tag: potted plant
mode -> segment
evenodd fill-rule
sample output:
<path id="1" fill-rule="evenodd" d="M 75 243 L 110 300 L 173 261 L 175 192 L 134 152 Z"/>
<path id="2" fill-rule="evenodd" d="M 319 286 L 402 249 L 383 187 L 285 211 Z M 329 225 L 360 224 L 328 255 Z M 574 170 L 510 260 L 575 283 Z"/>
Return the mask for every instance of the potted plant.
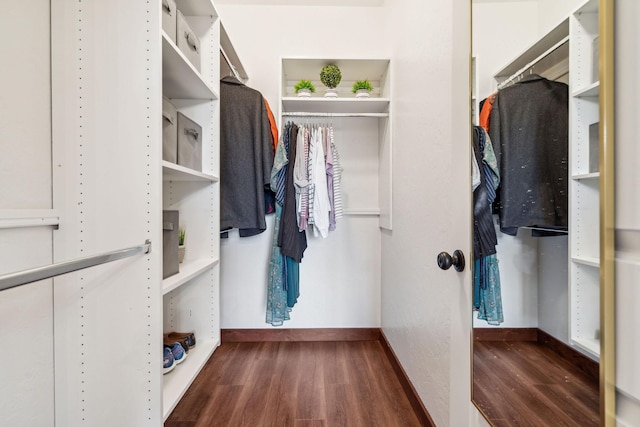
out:
<path id="1" fill-rule="evenodd" d="M 311 93 L 315 93 L 315 87 L 311 81 L 307 80 L 300 80 L 294 87 L 295 93 L 296 93 L 298 97 L 310 97 Z"/>
<path id="2" fill-rule="evenodd" d="M 339 67 L 331 64 L 323 67 L 320 73 L 320 80 L 328 89 L 325 94 L 325 97 L 338 97 L 336 88 L 341 81 L 342 75 Z"/>
<path id="3" fill-rule="evenodd" d="M 185 242 L 185 229 L 180 227 L 179 232 L 179 238 L 178 257 L 179 263 L 182 263 L 184 259 L 186 249 L 184 244 Z"/>
<path id="4" fill-rule="evenodd" d="M 354 83 L 352 89 L 352 93 L 356 94 L 356 98 L 368 98 L 370 93 L 373 89 L 373 87 L 368 80 L 359 80 Z"/>

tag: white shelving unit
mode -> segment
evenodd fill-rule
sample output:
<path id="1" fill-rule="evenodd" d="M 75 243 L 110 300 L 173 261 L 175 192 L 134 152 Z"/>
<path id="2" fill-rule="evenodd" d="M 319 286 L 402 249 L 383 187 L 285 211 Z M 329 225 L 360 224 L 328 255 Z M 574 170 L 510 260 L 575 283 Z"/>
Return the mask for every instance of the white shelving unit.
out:
<path id="1" fill-rule="evenodd" d="M 200 41 L 201 63 L 200 70 L 196 69 L 163 31 L 162 36 L 163 93 L 177 109 L 202 127 L 202 170 L 195 170 L 165 161 L 161 161 L 162 171 L 162 206 L 164 210 L 179 210 L 179 227 L 185 229 L 186 254 L 177 274 L 165 278 L 162 282 L 163 308 L 163 332 L 179 331 L 195 333 L 197 344 L 187 355 L 186 359 L 162 378 L 162 410 L 164 420 L 168 417 L 215 349 L 220 345 L 219 296 L 219 94 L 221 34 L 221 25 L 218 14 L 210 0 L 177 0 L 177 6 Z"/>
<path id="2" fill-rule="evenodd" d="M 598 0 L 589 0 L 574 12 L 570 17 L 570 115 L 571 119 L 570 134 L 570 173 L 571 177 L 569 185 L 570 197 L 570 307 L 570 339 L 575 346 L 594 359 L 599 360 L 600 310 L 599 274 L 600 262 L 599 219 L 599 176 L 597 152 L 599 139 L 597 125 L 599 118 L 599 79 L 597 71 L 597 46 L 594 42 L 598 36 Z"/>
<path id="3" fill-rule="evenodd" d="M 317 58 L 283 58 L 281 64 L 280 121 L 310 118 L 318 118 L 322 121 L 339 121 L 340 126 L 334 125 L 336 132 L 342 132 L 346 135 L 364 135 L 362 126 L 376 131 L 366 133 L 367 137 L 377 144 L 376 166 L 378 179 L 377 185 L 378 193 L 375 197 L 364 200 L 355 200 L 358 196 L 349 196 L 349 181 L 356 183 L 357 179 L 344 179 L 343 198 L 346 202 L 344 211 L 346 215 L 359 215 L 363 216 L 378 215 L 380 227 L 386 229 L 392 229 L 391 204 L 392 126 L 390 113 L 392 104 L 390 82 L 391 65 L 389 59 Z M 322 93 L 323 86 L 319 79 L 320 70 L 327 64 L 334 64 L 340 68 L 342 75 L 337 98 L 325 98 Z M 374 88 L 369 98 L 359 99 L 350 91 L 354 81 L 368 79 Z M 295 84 L 301 79 L 310 80 L 316 87 L 316 92 L 310 97 L 296 97 L 294 89 Z M 343 161 L 342 146 L 338 146 Z M 357 188 L 357 192 L 364 193 L 361 188 Z M 343 149 L 348 152 L 348 148 Z"/>

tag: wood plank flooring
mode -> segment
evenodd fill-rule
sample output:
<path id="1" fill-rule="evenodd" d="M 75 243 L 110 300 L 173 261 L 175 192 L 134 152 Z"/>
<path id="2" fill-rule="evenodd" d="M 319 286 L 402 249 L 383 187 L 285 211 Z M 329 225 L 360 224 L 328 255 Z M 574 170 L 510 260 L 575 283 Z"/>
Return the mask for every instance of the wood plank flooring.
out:
<path id="1" fill-rule="evenodd" d="M 575 426 L 586 427 L 599 425 L 599 396 L 598 381 L 590 375 L 542 344 L 532 341 L 474 341 L 474 383 L 473 394 L 474 400 L 495 427 L 510 426 Z"/>
<path id="2" fill-rule="evenodd" d="M 214 353 L 181 401 L 165 423 L 166 427 L 224 426 L 241 427 L 277 426 L 282 427 L 374 427 L 416 427 L 421 425 L 379 341 L 334 342 L 297 342 L 223 343 Z"/>

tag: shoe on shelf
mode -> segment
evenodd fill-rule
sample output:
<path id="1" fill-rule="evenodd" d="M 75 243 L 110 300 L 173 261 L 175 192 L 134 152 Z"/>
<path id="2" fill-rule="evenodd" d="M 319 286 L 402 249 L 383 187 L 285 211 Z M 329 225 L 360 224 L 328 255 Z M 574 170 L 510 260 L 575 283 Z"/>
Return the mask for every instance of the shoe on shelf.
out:
<path id="1" fill-rule="evenodd" d="M 167 374 L 175 368 L 176 364 L 174 360 L 174 357 L 171 348 L 167 347 L 164 348 L 163 361 L 163 374 Z"/>
<path id="2" fill-rule="evenodd" d="M 170 332 L 164 335 L 165 341 L 175 342 L 176 341 L 180 342 L 184 339 L 187 339 L 189 348 L 192 348 L 196 346 L 196 342 L 195 333 L 191 332 Z"/>
<path id="3" fill-rule="evenodd" d="M 187 354 L 182 346 L 179 342 L 176 342 L 172 344 L 174 345 L 169 345 L 165 344 L 165 349 L 170 349 L 170 350 L 173 355 L 174 360 L 176 364 L 180 364 L 181 363 L 186 359 L 187 355 Z"/>
<path id="4" fill-rule="evenodd" d="M 190 347 L 189 342 L 187 338 L 175 338 L 171 339 L 167 337 L 167 333 L 163 337 L 163 342 L 164 346 L 172 347 L 176 342 L 180 343 L 180 344 L 183 348 L 185 352 L 189 353 Z"/>

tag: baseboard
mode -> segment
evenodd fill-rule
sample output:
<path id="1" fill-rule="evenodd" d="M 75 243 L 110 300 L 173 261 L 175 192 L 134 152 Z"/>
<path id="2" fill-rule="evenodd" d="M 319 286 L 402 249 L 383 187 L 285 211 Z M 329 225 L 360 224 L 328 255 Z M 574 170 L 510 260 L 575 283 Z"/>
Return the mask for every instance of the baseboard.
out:
<path id="1" fill-rule="evenodd" d="M 577 350 L 538 328 L 537 342 L 551 349 L 572 364 L 588 374 L 592 378 L 599 381 L 599 363 L 586 356 Z"/>
<path id="2" fill-rule="evenodd" d="M 384 332 L 380 331 L 380 342 L 387 357 L 414 411 L 422 426 L 427 427 L 437 427 L 431 417 L 406 373 L 402 367 L 399 360 L 390 345 L 384 334 Z"/>
<path id="3" fill-rule="evenodd" d="M 538 328 L 473 328 L 473 336 L 474 340 L 483 341 L 538 341 Z"/>
<path id="4" fill-rule="evenodd" d="M 296 341 L 300 342 L 305 341 L 377 341 L 380 337 L 380 328 L 321 328 L 287 329 L 266 329 L 225 329 L 221 330 L 221 339 L 222 343 L 229 342 L 279 342 Z"/>

